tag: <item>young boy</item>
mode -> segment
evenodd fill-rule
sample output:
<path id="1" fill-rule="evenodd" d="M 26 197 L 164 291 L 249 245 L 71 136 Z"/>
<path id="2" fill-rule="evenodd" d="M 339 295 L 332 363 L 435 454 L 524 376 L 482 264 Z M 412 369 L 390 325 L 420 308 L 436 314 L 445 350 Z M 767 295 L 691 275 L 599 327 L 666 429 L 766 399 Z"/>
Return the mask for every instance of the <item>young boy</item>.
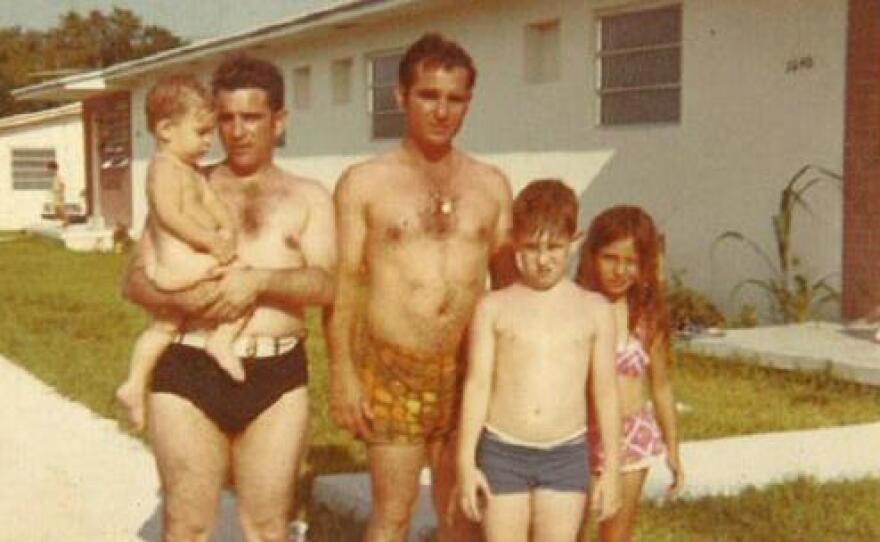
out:
<path id="1" fill-rule="evenodd" d="M 148 126 L 156 141 L 156 150 L 148 168 L 146 184 L 150 214 L 145 233 L 154 245 L 155 259 L 146 263 L 146 273 L 158 288 L 169 291 L 183 289 L 217 274 L 221 266 L 228 264 L 235 258 L 235 234 L 233 220 L 228 210 L 210 188 L 198 168 L 198 161 L 209 149 L 214 129 L 214 117 L 209 93 L 193 76 L 175 75 L 160 80 L 149 92 L 146 101 L 146 113 Z M 155 318 L 149 328 L 142 333 L 135 343 L 128 379 L 117 389 L 116 398 L 127 408 L 130 419 L 139 430 L 144 426 L 144 397 L 149 378 L 161 354 L 176 337 L 181 323 L 178 318 L 163 315 Z M 206 341 L 205 349 L 234 380 L 244 380 L 244 369 L 233 348 L 233 343 L 247 320 L 242 318 L 233 322 L 219 324 Z"/>
<path id="2" fill-rule="evenodd" d="M 574 192 L 557 179 L 530 182 L 513 203 L 513 240 L 519 281 L 504 289 L 489 293 L 478 303 L 471 326 L 468 373 L 465 381 L 458 456 L 460 499 L 465 514 L 474 521 L 481 521 L 488 541 L 538 540 L 557 541 L 575 540 L 583 517 L 589 480 L 586 434 L 588 376 L 594 381 L 597 416 L 603 442 L 619 442 L 620 421 L 613 368 L 615 336 L 611 306 L 603 297 L 580 288 L 567 277 L 569 255 L 580 234 L 576 233 L 578 205 Z M 619 446 L 606 447 L 607 469 L 597 484 L 597 500 L 602 518 L 613 515 L 619 505 Z"/>

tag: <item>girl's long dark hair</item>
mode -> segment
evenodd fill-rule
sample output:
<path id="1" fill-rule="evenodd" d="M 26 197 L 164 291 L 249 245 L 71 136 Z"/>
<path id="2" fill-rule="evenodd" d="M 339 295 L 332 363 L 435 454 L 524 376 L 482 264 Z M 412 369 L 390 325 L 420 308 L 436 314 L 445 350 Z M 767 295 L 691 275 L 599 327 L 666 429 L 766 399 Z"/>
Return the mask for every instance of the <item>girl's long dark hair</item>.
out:
<path id="1" fill-rule="evenodd" d="M 661 274 L 662 241 L 650 216 L 641 207 L 621 205 L 609 208 L 598 215 L 592 222 L 581 250 L 576 280 L 579 285 L 593 291 L 603 293 L 596 266 L 599 251 L 613 242 L 629 237 L 633 238 L 638 256 L 638 274 L 635 282 L 626 293 L 629 316 L 628 326 L 630 333 L 635 333 L 649 350 L 659 338 L 666 349 L 669 342 L 669 325 Z"/>

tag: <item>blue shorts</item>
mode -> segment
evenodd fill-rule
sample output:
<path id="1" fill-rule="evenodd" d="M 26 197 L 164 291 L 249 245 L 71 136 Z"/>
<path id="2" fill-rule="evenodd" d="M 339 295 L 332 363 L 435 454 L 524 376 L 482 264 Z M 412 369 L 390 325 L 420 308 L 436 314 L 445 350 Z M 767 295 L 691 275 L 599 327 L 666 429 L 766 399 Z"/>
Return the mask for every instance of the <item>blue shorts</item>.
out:
<path id="1" fill-rule="evenodd" d="M 502 440 L 491 432 L 483 430 L 477 448 L 477 465 L 486 477 L 493 494 L 524 493 L 539 489 L 567 492 L 581 492 L 586 493 L 589 487 L 589 470 L 586 434 L 579 436 L 547 449 L 513 444 Z"/>

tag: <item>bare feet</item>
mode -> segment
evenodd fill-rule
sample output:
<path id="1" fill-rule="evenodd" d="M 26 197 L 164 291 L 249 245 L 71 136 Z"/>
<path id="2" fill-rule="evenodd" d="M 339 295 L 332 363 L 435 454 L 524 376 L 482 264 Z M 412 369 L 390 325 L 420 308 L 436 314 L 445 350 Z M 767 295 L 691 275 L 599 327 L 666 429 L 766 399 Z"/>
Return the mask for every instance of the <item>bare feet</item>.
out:
<path id="1" fill-rule="evenodd" d="M 242 362 L 235 354 L 230 343 L 223 341 L 222 344 L 215 344 L 209 339 L 205 351 L 214 357 L 220 367 L 235 381 L 242 382 L 245 380 L 245 374 Z"/>
<path id="2" fill-rule="evenodd" d="M 117 390 L 115 394 L 116 400 L 125 408 L 129 419 L 137 431 L 143 430 L 145 424 L 144 403 L 144 386 L 138 386 L 130 380 L 126 380 Z"/>

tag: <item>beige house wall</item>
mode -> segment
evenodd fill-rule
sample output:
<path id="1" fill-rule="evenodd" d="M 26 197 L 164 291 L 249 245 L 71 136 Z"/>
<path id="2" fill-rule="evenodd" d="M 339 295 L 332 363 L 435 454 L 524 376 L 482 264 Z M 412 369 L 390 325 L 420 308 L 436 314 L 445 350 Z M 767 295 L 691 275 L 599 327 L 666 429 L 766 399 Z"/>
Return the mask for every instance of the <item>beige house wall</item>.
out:
<path id="1" fill-rule="evenodd" d="M 305 40 L 291 38 L 249 50 L 280 65 L 288 84 L 287 103 L 292 104 L 293 70 L 309 65 L 311 86 L 309 109 L 292 111 L 286 145 L 278 149 L 278 161 L 284 167 L 317 178 L 330 188 L 346 166 L 396 143 L 371 140 L 367 102 L 367 73 L 370 54 L 403 48 L 426 31 L 439 31 L 459 41 L 471 52 L 480 71 L 471 111 L 457 143 L 507 172 L 517 190 L 534 177 L 560 176 L 580 192 L 584 224 L 604 207 L 619 203 L 643 205 L 654 217 L 667 236 L 668 267 L 731 312 L 742 302 L 765 303 L 763 296 L 752 295 L 735 302 L 728 297 L 733 286 L 744 278 L 766 278 L 768 271 L 761 259 L 743 247 L 730 244 L 713 248 L 713 242 L 724 230 L 739 230 L 773 253 L 770 218 L 777 205 L 779 192 L 796 169 L 810 162 L 842 173 L 844 121 L 847 0 L 744 0 L 736 2 L 693 0 L 681 1 L 683 18 L 681 122 L 673 124 L 604 127 L 598 126 L 595 65 L 596 17 L 603 12 L 668 4 L 663 2 L 544 0 L 484 0 L 474 1 L 416 3 L 408 15 L 323 32 Z M 808 195 L 813 214 L 803 213 L 795 219 L 795 251 L 809 276 L 831 275 L 839 285 L 841 272 L 842 200 L 839 186 L 820 185 Z M 527 25 L 557 19 L 560 25 L 559 79 L 551 82 L 529 83 L 526 77 L 525 29 Z M 133 207 L 135 230 L 142 225 L 146 210 L 142 180 L 152 144 L 143 119 L 143 94 L 158 74 L 154 73 L 133 85 Z M 334 59 L 353 59 L 352 100 L 342 106 L 332 101 L 331 72 Z M 207 57 L 203 61 L 176 68 L 204 75 L 206 82 L 219 58 Z"/>

